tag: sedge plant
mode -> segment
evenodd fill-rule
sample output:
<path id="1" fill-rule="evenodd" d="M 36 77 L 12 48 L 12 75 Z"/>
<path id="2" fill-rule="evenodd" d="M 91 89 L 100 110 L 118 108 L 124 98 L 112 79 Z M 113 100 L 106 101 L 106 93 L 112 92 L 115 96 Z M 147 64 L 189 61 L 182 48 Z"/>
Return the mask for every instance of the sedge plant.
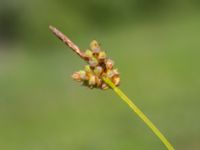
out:
<path id="1" fill-rule="evenodd" d="M 160 140 L 166 147 L 169 150 L 175 150 L 174 148 L 164 135 L 161 132 L 145 114 L 138 108 L 136 104 L 127 97 L 118 86 L 120 85 L 120 75 L 117 69 L 114 68 L 114 61 L 107 56 L 105 51 L 102 50 L 98 42 L 94 40 L 90 43 L 90 48 L 88 49 L 84 52 L 80 50 L 78 46 L 73 43 L 70 39 L 57 29 L 53 26 L 49 26 L 50 30 L 62 41 L 69 47 L 84 60 L 88 63 L 86 64 L 82 70 L 75 72 L 72 76 L 73 79 L 77 81 L 82 83 L 82 85 L 86 86 L 92 89 L 92 88 L 96 88 L 104 90 L 111 88 L 131 109 L 132 111 L 136 113 L 139 118 L 147 125 Z"/>

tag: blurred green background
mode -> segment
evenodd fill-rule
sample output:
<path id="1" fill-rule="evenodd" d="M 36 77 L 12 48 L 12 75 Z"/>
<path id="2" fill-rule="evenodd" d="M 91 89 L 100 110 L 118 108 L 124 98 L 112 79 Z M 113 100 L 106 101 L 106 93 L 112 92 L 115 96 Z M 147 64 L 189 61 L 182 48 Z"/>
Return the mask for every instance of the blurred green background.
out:
<path id="1" fill-rule="evenodd" d="M 195 0 L 80 0 L 0 0 L 0 150 L 128 150 L 165 150 L 164 146 L 146 126 L 111 90 L 105 91 L 87 89 L 72 80 L 70 76 L 73 72 L 82 68 L 84 62 L 52 34 L 47 25 L 52 24 L 68 35 L 81 49 L 86 50 L 91 40 L 95 39 L 99 41 L 107 52 L 116 62 L 116 66 L 121 74 L 121 88 L 131 99 L 135 98 L 135 102 L 168 138 L 177 150 L 200 150 L 200 144 L 200 90 L 200 2 Z"/>

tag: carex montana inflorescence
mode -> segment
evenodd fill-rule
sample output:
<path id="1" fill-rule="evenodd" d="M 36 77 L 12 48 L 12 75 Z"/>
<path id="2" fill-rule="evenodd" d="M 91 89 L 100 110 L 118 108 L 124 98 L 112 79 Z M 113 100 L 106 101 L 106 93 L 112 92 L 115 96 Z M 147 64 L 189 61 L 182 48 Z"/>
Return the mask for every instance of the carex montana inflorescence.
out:
<path id="1" fill-rule="evenodd" d="M 101 48 L 99 43 L 97 41 L 93 40 L 90 44 L 90 48 L 88 49 L 84 52 L 79 49 L 77 45 L 76 45 L 65 35 L 53 26 L 49 26 L 49 27 L 54 34 L 68 46 L 77 54 L 84 60 L 88 63 L 87 64 L 84 68 L 85 69 L 75 72 L 72 76 L 73 79 L 82 83 L 82 85 L 92 88 L 107 89 L 109 88 L 108 84 L 106 84 L 104 79 L 109 79 L 115 86 L 119 86 L 120 80 L 119 73 L 117 69 L 114 69 L 114 62 L 112 59 L 108 58 L 105 51 Z"/>
<path id="2" fill-rule="evenodd" d="M 77 54 L 88 63 L 84 68 L 84 69 L 74 73 L 72 76 L 73 79 L 82 83 L 82 84 L 91 88 L 108 89 L 109 87 L 112 88 L 115 93 L 126 103 L 127 103 L 130 108 L 137 114 L 140 119 L 144 121 L 144 122 L 164 144 L 168 150 L 174 150 L 174 148 L 171 144 L 166 138 L 146 115 L 122 92 L 117 86 L 119 85 L 120 81 L 119 73 L 117 69 L 114 69 L 114 63 L 111 59 L 107 57 L 106 53 L 101 48 L 98 42 L 94 40 L 90 44 L 90 48 L 83 52 L 66 36 L 64 34 L 54 27 L 50 26 L 51 31 L 61 40 L 68 46 Z"/>
<path id="3" fill-rule="evenodd" d="M 118 70 L 113 68 L 114 64 L 114 61 L 107 57 L 106 52 L 102 50 L 98 42 L 94 40 L 90 43 L 90 48 L 85 51 L 84 54 L 85 60 L 87 61 L 88 65 L 85 66 L 84 69 L 74 73 L 72 76 L 73 79 L 77 81 L 79 81 L 84 85 L 89 87 L 92 88 L 109 89 L 108 88 L 107 84 L 103 81 L 103 78 L 108 78 L 116 85 L 114 86 L 118 86 L 120 82 L 120 79 Z"/>

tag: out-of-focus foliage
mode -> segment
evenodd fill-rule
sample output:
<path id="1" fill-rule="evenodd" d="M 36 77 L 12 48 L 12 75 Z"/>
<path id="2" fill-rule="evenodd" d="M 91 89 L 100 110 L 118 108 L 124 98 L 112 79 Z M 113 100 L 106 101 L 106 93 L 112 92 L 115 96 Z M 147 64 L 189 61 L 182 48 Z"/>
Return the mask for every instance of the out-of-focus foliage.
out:
<path id="1" fill-rule="evenodd" d="M 26 44 L 36 44 L 34 38 L 40 37 L 40 41 L 42 41 L 42 43 L 37 42 L 37 44 L 48 45 L 48 35 L 45 27 L 49 24 L 53 23 L 54 24 L 61 27 L 70 34 L 73 33 L 79 34 L 84 31 L 87 32 L 95 30 L 109 30 L 114 28 L 117 30 L 122 25 L 131 24 L 135 24 L 141 21 L 147 21 L 154 19 L 158 19 L 162 20 L 163 18 L 176 16 L 179 12 L 180 13 L 186 14 L 191 11 L 196 11 L 200 8 L 198 0 L 193 0 L 189 1 L 185 0 L 127 0 L 108 0 L 84 0 L 83 2 L 79 0 L 59 0 L 55 1 L 51 0 L 47 1 L 43 0 L 37 0 L 31 1 L 19 0 L 15 1 L 11 0 L 1 0 L 0 5 L 0 38 L 7 39 L 7 40 L 14 39 L 26 40 Z"/>
<path id="2" fill-rule="evenodd" d="M 82 87 L 71 79 L 70 75 L 84 64 L 80 59 L 51 33 L 48 28 L 49 24 L 56 26 L 67 35 L 84 50 L 88 47 L 89 42 L 94 39 L 100 41 L 107 54 L 116 61 L 116 67 L 120 69 L 121 87 L 131 99 L 135 97 L 135 102 L 170 140 L 176 149 L 187 150 L 200 150 L 200 127 L 199 110 L 200 88 L 200 41 L 200 1 L 194 0 L 74 0 L 0 0 L 0 150 L 53 150 L 57 149 L 84 150 L 130 150 L 134 149 L 145 150 L 166 149 L 152 133 L 114 94 L 111 90 L 106 91 L 92 90 Z"/>

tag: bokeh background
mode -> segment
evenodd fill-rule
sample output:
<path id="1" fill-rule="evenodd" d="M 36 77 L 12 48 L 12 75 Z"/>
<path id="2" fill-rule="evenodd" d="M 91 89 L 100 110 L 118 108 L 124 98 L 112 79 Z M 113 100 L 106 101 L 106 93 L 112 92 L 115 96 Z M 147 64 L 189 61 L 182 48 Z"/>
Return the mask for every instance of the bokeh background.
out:
<path id="1" fill-rule="evenodd" d="M 134 98 L 136 103 L 168 138 L 177 150 L 200 150 L 200 144 L 200 60 L 200 1 L 194 0 L 77 0 L 0 0 L 0 150 L 7 150 L 126 150 L 165 150 L 164 146 L 158 139 L 147 127 L 112 91 L 91 90 L 81 86 L 70 78 L 73 72 L 82 68 L 84 62 L 68 48 L 55 37 L 51 33 L 48 28 L 49 24 L 54 25 L 69 36 L 82 50 L 86 49 L 91 40 L 95 39 L 101 42 L 102 46 L 115 61 L 121 75 L 121 88 L 130 98 Z"/>

